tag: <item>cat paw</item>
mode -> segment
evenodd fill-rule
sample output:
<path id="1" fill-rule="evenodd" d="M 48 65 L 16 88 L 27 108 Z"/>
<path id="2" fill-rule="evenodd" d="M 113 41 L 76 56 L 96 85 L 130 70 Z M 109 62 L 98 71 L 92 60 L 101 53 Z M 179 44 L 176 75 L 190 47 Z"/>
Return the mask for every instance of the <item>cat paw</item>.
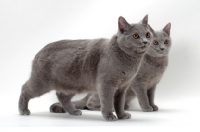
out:
<path id="1" fill-rule="evenodd" d="M 122 115 L 118 115 L 118 118 L 121 119 L 130 119 L 131 118 L 131 114 L 129 113 L 125 113 Z"/>
<path id="2" fill-rule="evenodd" d="M 78 109 L 70 112 L 69 113 L 70 115 L 74 115 L 77 116 L 82 115 L 82 111 Z"/>
<path id="3" fill-rule="evenodd" d="M 158 111 L 159 108 L 157 107 L 159 106 L 153 105 L 152 104 L 153 111 Z"/>
<path id="4" fill-rule="evenodd" d="M 129 109 L 129 105 L 126 104 L 124 107 L 125 110 L 128 110 Z"/>
<path id="5" fill-rule="evenodd" d="M 112 115 L 107 115 L 103 116 L 106 121 L 116 121 L 117 119 L 117 117 L 115 115 L 111 114 Z"/>
<path id="6" fill-rule="evenodd" d="M 150 106 L 142 108 L 142 111 L 145 112 L 152 112 L 153 110 L 154 109 Z"/>
<path id="7" fill-rule="evenodd" d="M 23 110 L 19 109 L 20 116 L 21 115 L 30 115 L 31 111 L 30 113 L 30 110 L 26 109 Z"/>
<path id="8" fill-rule="evenodd" d="M 51 104 L 50 111 L 50 112 L 55 113 L 66 113 L 66 111 L 62 106 L 62 105 L 57 104 L 53 104 L 52 106 Z"/>

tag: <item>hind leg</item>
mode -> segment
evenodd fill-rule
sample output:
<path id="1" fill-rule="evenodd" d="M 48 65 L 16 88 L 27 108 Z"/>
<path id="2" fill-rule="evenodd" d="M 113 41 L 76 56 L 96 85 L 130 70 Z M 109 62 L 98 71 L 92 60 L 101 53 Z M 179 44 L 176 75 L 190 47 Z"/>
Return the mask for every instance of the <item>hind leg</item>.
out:
<path id="1" fill-rule="evenodd" d="M 95 110 L 100 111 L 100 100 L 98 94 L 92 94 L 94 95 L 90 96 L 88 100 L 86 105 L 89 110 Z"/>
<path id="2" fill-rule="evenodd" d="M 49 92 L 51 90 L 47 90 L 47 88 L 43 88 L 42 85 L 41 85 L 37 83 L 27 83 L 29 82 L 25 83 L 22 87 L 21 94 L 19 100 L 18 106 L 19 112 L 22 115 L 30 115 L 30 109 L 29 111 L 28 106 L 29 100 L 35 97 L 38 97 L 44 94 L 45 93 Z"/>
<path id="3" fill-rule="evenodd" d="M 130 103 L 136 96 L 133 90 L 129 88 L 126 92 L 125 100 L 125 104 L 124 109 L 127 110 L 130 108 Z"/>
<path id="4" fill-rule="evenodd" d="M 23 91 L 22 91 L 20 96 L 19 101 L 18 107 L 20 115 L 30 115 L 30 110 L 28 108 L 28 103 L 31 98 L 28 94 Z"/>
<path id="5" fill-rule="evenodd" d="M 72 101 L 72 102 L 75 106 L 77 109 L 86 109 L 87 108 L 86 104 L 87 105 L 88 100 L 93 94 L 92 93 L 88 93 L 84 98 L 80 100 Z"/>
<path id="6" fill-rule="evenodd" d="M 80 109 L 86 109 L 87 108 L 86 104 L 88 100 L 88 98 L 93 94 L 88 93 L 87 96 L 86 96 L 82 99 L 80 100 L 72 101 L 72 104 L 75 105 L 75 108 Z M 50 112 L 57 113 L 66 113 L 66 111 L 63 106 L 62 106 L 60 102 L 59 102 L 52 104 L 50 107 Z"/>
<path id="7" fill-rule="evenodd" d="M 81 110 L 75 108 L 71 101 L 71 100 L 74 95 L 75 94 L 67 94 L 60 92 L 56 92 L 57 97 L 59 101 L 69 114 L 74 115 L 81 115 L 82 114 Z"/>

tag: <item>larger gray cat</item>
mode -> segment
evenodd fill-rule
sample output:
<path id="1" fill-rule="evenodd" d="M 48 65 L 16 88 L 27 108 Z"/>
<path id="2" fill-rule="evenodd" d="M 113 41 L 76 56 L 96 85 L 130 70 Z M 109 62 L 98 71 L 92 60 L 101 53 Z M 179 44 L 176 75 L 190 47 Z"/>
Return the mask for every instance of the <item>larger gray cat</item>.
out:
<path id="1" fill-rule="evenodd" d="M 163 30 L 155 32 L 151 27 L 151 31 L 153 34 L 153 40 L 148 51 L 147 52 L 144 56 L 143 60 L 136 76 L 132 82 L 131 86 L 129 88 L 126 93 L 125 109 L 128 109 L 130 101 L 136 96 L 137 96 L 139 103 L 141 107 L 144 112 L 157 111 L 158 107 L 154 104 L 154 97 L 156 86 L 161 79 L 168 64 L 168 54 L 171 46 L 171 42 L 170 33 L 171 25 L 169 22 L 163 29 Z M 73 102 L 77 108 L 78 108 L 82 109 L 87 108 L 91 110 L 99 110 L 100 108 L 99 98 L 98 94 L 88 94 L 86 97 L 80 100 Z M 50 111 L 52 112 L 61 113 L 65 112 L 62 107 L 59 103 L 55 103 L 50 107 Z M 115 102 L 119 101 L 116 97 Z"/>
<path id="2" fill-rule="evenodd" d="M 28 115 L 31 113 L 28 109 L 28 103 L 30 99 L 40 96 L 52 90 L 56 90 L 56 94 L 61 104 L 68 113 L 74 115 L 82 115 L 81 111 L 75 108 L 71 101 L 71 99 L 75 94 L 85 92 L 98 92 L 100 100 L 102 114 L 105 120 L 113 121 L 117 119 L 112 111 L 114 98 L 119 100 L 114 103 L 114 108 L 119 119 L 127 119 L 132 116 L 124 111 L 125 93 L 126 90 L 137 73 L 140 63 L 151 42 L 151 35 L 148 23 L 148 16 L 145 16 L 141 22 L 137 24 L 129 24 L 123 17 L 119 17 L 118 22 L 118 33 L 111 38 L 110 40 L 106 39 L 82 40 L 64 40 L 52 43 L 44 47 L 35 57 L 33 61 L 31 75 L 28 81 L 23 85 L 19 102 L 19 111 L 21 115 Z"/>

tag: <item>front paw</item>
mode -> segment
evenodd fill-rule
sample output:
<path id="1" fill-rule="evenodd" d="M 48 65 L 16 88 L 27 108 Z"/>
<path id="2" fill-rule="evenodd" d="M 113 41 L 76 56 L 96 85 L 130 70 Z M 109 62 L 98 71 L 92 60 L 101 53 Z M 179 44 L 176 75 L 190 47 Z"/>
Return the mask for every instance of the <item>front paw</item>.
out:
<path id="1" fill-rule="evenodd" d="M 21 115 L 30 115 L 30 110 L 26 109 L 21 110 L 23 109 L 19 109 L 20 116 Z"/>
<path id="2" fill-rule="evenodd" d="M 159 108 L 157 107 L 159 106 L 153 105 L 152 104 L 153 111 L 158 111 Z"/>
<path id="3" fill-rule="evenodd" d="M 73 111 L 68 112 L 70 113 L 68 114 L 73 115 L 77 116 L 82 115 L 82 111 L 78 109 L 77 109 Z"/>
<path id="4" fill-rule="evenodd" d="M 103 116 L 106 121 L 116 121 L 117 119 L 115 115 L 111 114 L 107 115 L 105 115 Z"/>
<path id="5" fill-rule="evenodd" d="M 56 104 L 56 103 L 52 105 L 51 104 L 50 111 L 50 112 L 55 113 L 66 113 L 66 111 L 62 106 L 61 104 Z"/>
<path id="6" fill-rule="evenodd" d="M 150 106 L 149 106 L 142 108 L 142 111 L 145 112 L 152 112 L 153 110 L 154 109 Z"/>
<path id="7" fill-rule="evenodd" d="M 130 119 L 131 118 L 131 114 L 127 113 L 125 113 L 121 115 L 118 115 L 118 118 L 121 119 Z"/>

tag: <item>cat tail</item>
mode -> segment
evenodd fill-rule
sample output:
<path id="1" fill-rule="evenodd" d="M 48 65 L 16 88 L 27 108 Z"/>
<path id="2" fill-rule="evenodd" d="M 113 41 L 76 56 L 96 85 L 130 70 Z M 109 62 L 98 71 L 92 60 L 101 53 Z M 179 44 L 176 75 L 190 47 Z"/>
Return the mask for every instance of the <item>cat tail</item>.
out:
<path id="1" fill-rule="evenodd" d="M 87 109 L 87 102 L 89 98 L 92 94 L 90 93 L 88 93 L 84 98 L 79 100 L 73 101 L 72 100 L 72 104 L 74 104 L 77 109 Z"/>

